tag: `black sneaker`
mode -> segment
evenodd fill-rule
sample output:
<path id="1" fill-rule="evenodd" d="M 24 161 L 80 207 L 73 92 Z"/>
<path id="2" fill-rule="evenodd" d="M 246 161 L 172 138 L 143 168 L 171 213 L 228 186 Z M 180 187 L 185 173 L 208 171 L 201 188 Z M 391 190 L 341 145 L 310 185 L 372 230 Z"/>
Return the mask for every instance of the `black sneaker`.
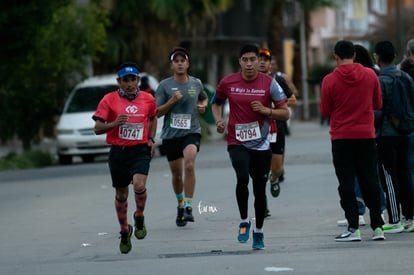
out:
<path id="1" fill-rule="evenodd" d="M 179 227 L 182 227 L 186 225 L 187 223 L 187 222 L 184 218 L 184 207 L 182 207 L 178 206 L 177 209 L 176 225 Z"/>
<path id="2" fill-rule="evenodd" d="M 129 253 L 132 247 L 131 241 L 131 237 L 133 229 L 131 225 L 128 225 L 128 232 L 120 232 L 121 235 L 120 239 L 121 239 L 119 247 L 121 252 L 121 253 L 125 254 Z"/>
<path id="3" fill-rule="evenodd" d="M 188 206 L 184 208 L 184 220 L 190 222 L 194 222 L 194 218 L 192 214 L 192 207 Z"/>
<path id="4" fill-rule="evenodd" d="M 280 193 L 280 189 L 279 180 L 278 178 L 274 181 L 271 180 L 271 178 L 269 178 L 270 184 L 270 191 L 272 196 L 274 197 L 278 197 Z"/>

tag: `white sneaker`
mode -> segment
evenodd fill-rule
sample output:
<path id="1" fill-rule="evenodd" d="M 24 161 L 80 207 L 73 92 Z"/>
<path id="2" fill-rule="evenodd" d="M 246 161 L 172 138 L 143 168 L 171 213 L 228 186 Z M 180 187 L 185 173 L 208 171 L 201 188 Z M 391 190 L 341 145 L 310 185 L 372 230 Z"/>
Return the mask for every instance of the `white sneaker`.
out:
<path id="1" fill-rule="evenodd" d="M 338 226 L 348 226 L 348 222 L 347 219 L 342 219 L 344 220 L 338 220 L 337 223 Z M 365 226 L 366 224 L 365 220 L 363 215 L 359 215 L 359 226 Z"/>
<path id="2" fill-rule="evenodd" d="M 383 232 L 382 228 L 378 227 L 374 230 L 374 233 L 372 239 L 373 240 L 385 240 L 384 231 Z"/>
<path id="3" fill-rule="evenodd" d="M 401 222 L 401 223 L 404 228 L 404 232 L 414 232 L 414 224 L 412 219 L 406 220 L 404 217 Z"/>
<path id="4" fill-rule="evenodd" d="M 395 224 L 385 224 L 382 226 L 383 232 L 387 234 L 400 233 L 404 231 L 405 229 L 403 225 L 399 222 Z"/>
<path id="5" fill-rule="evenodd" d="M 348 226 L 348 223 L 347 219 L 341 219 L 343 220 L 338 220 L 337 223 L 338 226 Z"/>
<path id="6" fill-rule="evenodd" d="M 366 224 L 365 220 L 363 215 L 359 215 L 359 226 L 365 226 Z"/>
<path id="7" fill-rule="evenodd" d="M 335 241 L 340 242 L 348 242 L 361 241 L 361 236 L 360 231 L 361 230 L 357 229 L 353 232 L 348 229 L 343 233 L 335 238 Z"/>

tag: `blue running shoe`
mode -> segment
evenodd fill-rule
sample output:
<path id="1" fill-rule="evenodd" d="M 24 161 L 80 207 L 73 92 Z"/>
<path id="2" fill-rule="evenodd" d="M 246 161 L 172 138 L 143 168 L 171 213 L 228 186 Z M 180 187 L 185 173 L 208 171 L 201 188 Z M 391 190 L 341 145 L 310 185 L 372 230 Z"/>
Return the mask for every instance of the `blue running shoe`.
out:
<path id="1" fill-rule="evenodd" d="M 249 236 L 250 232 L 251 223 L 250 220 L 247 224 L 247 222 L 244 222 L 240 223 L 239 228 L 238 236 L 238 240 L 240 243 L 244 243 L 248 241 L 249 240 Z"/>
<path id="2" fill-rule="evenodd" d="M 252 246 L 253 250 L 263 250 L 264 248 L 264 234 L 259 232 L 257 232 L 257 233 L 253 231 L 252 233 L 253 237 L 253 242 Z"/>

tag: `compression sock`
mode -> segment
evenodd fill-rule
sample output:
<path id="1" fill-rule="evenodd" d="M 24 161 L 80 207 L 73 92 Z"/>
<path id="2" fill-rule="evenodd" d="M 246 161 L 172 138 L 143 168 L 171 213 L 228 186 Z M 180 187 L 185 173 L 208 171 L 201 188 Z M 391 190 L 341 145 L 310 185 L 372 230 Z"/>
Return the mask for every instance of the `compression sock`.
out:
<path id="1" fill-rule="evenodd" d="M 182 193 L 176 194 L 176 198 L 178 203 L 178 205 L 182 206 L 184 201 L 184 197 L 183 192 Z"/>
<path id="2" fill-rule="evenodd" d="M 257 233 L 263 233 L 263 228 L 257 229 L 259 228 L 255 227 L 254 232 Z"/>
<path id="3" fill-rule="evenodd" d="M 185 199 L 185 203 L 184 207 L 192 207 L 192 198 L 186 197 Z"/>
<path id="4" fill-rule="evenodd" d="M 146 203 L 147 197 L 147 193 L 146 188 L 143 192 L 139 193 L 135 192 L 135 196 L 136 210 L 135 215 L 136 217 L 140 217 L 144 216 L 144 211 Z"/>
<path id="5" fill-rule="evenodd" d="M 119 201 L 116 197 L 115 201 L 115 205 L 117 217 L 120 225 L 121 232 L 128 232 L 129 228 L 128 225 L 127 216 L 128 202 L 127 200 L 123 201 Z"/>

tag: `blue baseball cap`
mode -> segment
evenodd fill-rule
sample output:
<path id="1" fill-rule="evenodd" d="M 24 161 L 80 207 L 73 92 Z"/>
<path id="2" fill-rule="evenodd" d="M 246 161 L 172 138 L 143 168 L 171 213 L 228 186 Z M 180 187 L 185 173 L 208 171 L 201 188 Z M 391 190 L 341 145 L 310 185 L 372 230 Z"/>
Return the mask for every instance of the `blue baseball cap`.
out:
<path id="1" fill-rule="evenodd" d="M 139 72 L 137 68 L 132 66 L 128 66 L 121 68 L 117 73 L 119 78 L 122 78 L 129 75 L 139 76 Z"/>

